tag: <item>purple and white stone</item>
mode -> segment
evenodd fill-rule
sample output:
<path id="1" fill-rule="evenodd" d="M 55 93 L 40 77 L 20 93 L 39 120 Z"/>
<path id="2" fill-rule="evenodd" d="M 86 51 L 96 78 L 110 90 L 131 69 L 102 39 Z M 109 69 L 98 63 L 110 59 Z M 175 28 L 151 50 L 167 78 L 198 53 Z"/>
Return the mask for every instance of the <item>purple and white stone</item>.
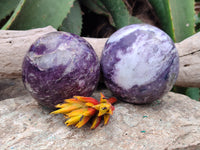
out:
<path id="1" fill-rule="evenodd" d="M 64 99 L 73 97 L 75 95 L 86 96 L 90 96 L 93 92 L 98 82 L 100 73 L 100 64 L 97 56 L 95 52 L 89 43 L 82 38 L 76 35 L 64 32 L 53 32 L 47 34 L 35 41 L 30 48 L 25 57 L 23 63 L 22 69 L 22 73 L 23 81 L 25 86 L 31 94 L 40 104 L 49 108 L 53 108 L 57 104 L 63 102 Z"/>
<path id="2" fill-rule="evenodd" d="M 160 98 L 171 89 L 175 82 L 177 78 L 179 69 L 179 58 L 178 53 L 172 40 L 166 33 L 159 29 L 150 25 L 144 24 L 134 24 L 122 28 L 114 33 L 107 41 L 105 45 L 104 49 L 102 53 L 101 64 L 102 70 L 105 80 L 106 85 L 113 93 L 124 101 L 137 104 L 142 104 L 149 103 Z"/>

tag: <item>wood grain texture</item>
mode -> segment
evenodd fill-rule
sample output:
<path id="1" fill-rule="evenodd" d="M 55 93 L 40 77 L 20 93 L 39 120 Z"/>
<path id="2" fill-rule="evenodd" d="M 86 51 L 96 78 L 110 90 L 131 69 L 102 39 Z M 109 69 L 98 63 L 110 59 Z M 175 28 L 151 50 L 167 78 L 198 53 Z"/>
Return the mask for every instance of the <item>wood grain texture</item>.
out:
<path id="1" fill-rule="evenodd" d="M 180 65 L 179 74 L 176 84 L 177 85 L 187 87 L 200 87 L 200 31 L 192 36 L 186 39 L 181 42 L 176 44 L 177 49 L 178 49 L 180 61 Z"/>
<path id="2" fill-rule="evenodd" d="M 21 67 L 23 59 L 26 53 L 31 45 L 36 39 L 45 34 L 51 32 L 55 31 L 57 30 L 50 26 L 48 26 L 48 27 L 29 30 L 24 31 L 0 30 L 0 74 L 0 78 L 13 78 L 20 77 L 21 75 Z"/>

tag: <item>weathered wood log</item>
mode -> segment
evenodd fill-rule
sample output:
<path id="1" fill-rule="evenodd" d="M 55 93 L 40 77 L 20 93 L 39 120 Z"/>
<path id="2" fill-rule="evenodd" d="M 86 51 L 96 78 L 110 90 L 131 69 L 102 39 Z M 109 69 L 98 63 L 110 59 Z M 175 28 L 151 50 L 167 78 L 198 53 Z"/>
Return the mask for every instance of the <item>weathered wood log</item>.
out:
<path id="1" fill-rule="evenodd" d="M 50 26 L 47 27 L 23 31 L 0 30 L 0 69 L 1 67 L 0 74 L 0 78 L 16 78 L 21 76 L 21 65 L 24 57 L 31 44 L 40 36 L 50 32 L 57 31 Z M 176 44 L 179 53 L 180 59 L 180 72 L 176 84 L 177 85 L 185 87 L 200 87 L 200 41 L 199 43 L 200 37 L 200 33 L 198 33 L 181 42 Z M 102 50 L 107 39 L 105 38 L 85 38 L 93 47 L 97 54 L 100 59 Z"/>
<path id="2" fill-rule="evenodd" d="M 176 85 L 187 87 L 200 87 L 200 31 L 192 36 L 186 39 L 179 43 L 176 43 L 176 46 L 178 50 L 180 61 L 179 65 L 180 63 L 179 75 L 177 80 Z"/>
<path id="3" fill-rule="evenodd" d="M 51 32 L 55 31 L 57 30 L 50 26 L 47 27 L 23 31 L 22 31 L 0 30 L 0 78 L 16 78 L 21 76 L 21 67 L 23 59 L 26 53 L 31 45 L 36 39 L 45 34 Z"/>

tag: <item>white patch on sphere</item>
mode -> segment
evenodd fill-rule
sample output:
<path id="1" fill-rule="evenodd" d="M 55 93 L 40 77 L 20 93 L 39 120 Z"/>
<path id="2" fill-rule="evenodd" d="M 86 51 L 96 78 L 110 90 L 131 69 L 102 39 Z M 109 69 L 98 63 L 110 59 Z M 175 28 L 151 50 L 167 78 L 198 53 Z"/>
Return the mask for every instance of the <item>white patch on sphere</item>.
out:
<path id="1" fill-rule="evenodd" d="M 168 62 L 170 58 L 171 53 L 176 52 L 175 50 L 170 50 L 172 49 L 172 45 L 168 41 L 164 42 L 159 42 L 161 41 L 154 39 L 156 38 L 148 39 L 148 36 L 141 35 L 143 36 L 138 35 L 136 41 L 128 48 L 127 49 L 127 53 L 124 53 L 123 50 L 118 50 L 117 54 L 117 58 L 121 60 L 114 65 L 115 72 L 113 78 L 114 82 L 119 86 L 127 90 L 131 88 L 135 85 L 141 86 L 152 82 L 156 80 L 157 76 L 159 76 L 168 66 Z"/>
<path id="2" fill-rule="evenodd" d="M 153 26 L 152 26 L 145 24 L 136 25 L 138 24 L 132 24 L 134 25 L 130 25 L 120 29 L 118 31 L 111 35 L 107 42 L 107 43 L 111 43 L 120 41 L 120 39 L 122 39 L 124 37 L 137 30 L 148 31 L 152 31 L 156 33 L 158 37 L 161 37 L 162 35 L 163 40 L 167 39 L 167 38 L 166 34 L 163 31 L 162 33 L 161 30 Z M 163 33 L 165 34 L 165 36 L 163 36 Z"/>
<path id="3" fill-rule="evenodd" d="M 69 73 L 69 72 L 73 71 L 74 67 L 74 63 L 72 62 L 75 56 L 75 51 L 67 51 L 67 53 L 64 49 L 64 45 L 60 45 L 57 50 L 50 53 L 45 54 L 41 55 L 39 55 L 33 54 L 33 52 L 28 56 L 31 60 L 31 63 L 36 65 L 41 71 L 45 70 L 62 65 L 65 66 L 67 63 L 68 65 L 68 66 L 65 71 L 65 73 Z"/>

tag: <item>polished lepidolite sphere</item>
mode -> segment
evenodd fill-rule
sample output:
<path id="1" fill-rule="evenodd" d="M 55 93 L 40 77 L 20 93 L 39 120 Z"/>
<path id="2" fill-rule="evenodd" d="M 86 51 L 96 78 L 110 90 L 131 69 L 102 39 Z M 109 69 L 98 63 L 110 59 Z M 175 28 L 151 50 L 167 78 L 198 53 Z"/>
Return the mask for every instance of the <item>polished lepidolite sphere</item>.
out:
<path id="1" fill-rule="evenodd" d="M 103 50 L 101 60 L 101 65 L 106 86 L 117 96 L 121 98 L 121 100 L 132 103 L 139 104 L 143 104 L 150 103 L 160 98 L 171 89 L 175 82 L 177 78 L 179 70 L 179 58 L 177 50 L 172 40 L 166 33 L 159 29 L 153 26 L 145 24 L 134 24 L 122 28 L 114 33 L 107 41 Z"/>
<path id="2" fill-rule="evenodd" d="M 22 71 L 23 80 L 24 84 L 27 89 L 31 94 L 40 104 L 49 108 L 53 108 L 57 104 L 63 102 L 64 99 L 73 97 L 74 95 L 85 96 L 90 96 L 93 92 L 97 84 L 99 79 L 100 69 L 100 65 L 96 54 L 90 44 L 82 38 L 76 35 L 64 32 L 53 32 L 45 35 L 36 40 L 32 45 L 26 55 L 23 62 Z"/>

